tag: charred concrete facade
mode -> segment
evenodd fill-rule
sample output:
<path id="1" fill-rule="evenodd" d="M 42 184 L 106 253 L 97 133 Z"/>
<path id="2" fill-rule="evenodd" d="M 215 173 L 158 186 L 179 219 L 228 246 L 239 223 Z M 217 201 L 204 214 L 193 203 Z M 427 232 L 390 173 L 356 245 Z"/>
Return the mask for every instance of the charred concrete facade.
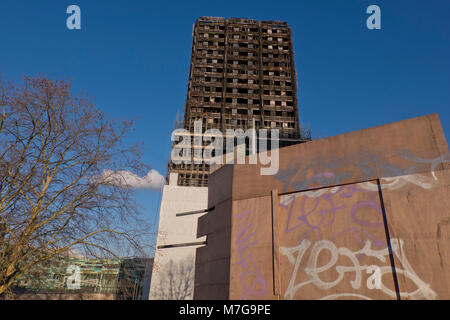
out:
<path id="1" fill-rule="evenodd" d="M 297 102 L 297 78 L 295 66 L 291 30 L 286 22 L 274 21 L 260 21 L 234 18 L 228 19 L 212 17 L 200 17 L 193 26 L 193 40 L 188 89 L 183 121 L 175 126 L 188 130 L 193 138 L 195 121 L 202 121 L 202 133 L 209 129 L 218 129 L 225 133 L 227 129 L 274 129 L 279 129 L 279 147 L 291 145 L 310 139 L 309 131 L 300 129 Z M 178 186 L 208 186 L 209 165 L 203 161 L 201 164 L 169 164 L 169 173 L 178 173 Z"/>

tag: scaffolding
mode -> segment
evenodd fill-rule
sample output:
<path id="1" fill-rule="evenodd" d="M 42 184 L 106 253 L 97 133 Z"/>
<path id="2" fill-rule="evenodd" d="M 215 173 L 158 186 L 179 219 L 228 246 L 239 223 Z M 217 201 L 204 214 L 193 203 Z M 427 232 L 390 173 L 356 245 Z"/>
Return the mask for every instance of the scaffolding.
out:
<path id="1" fill-rule="evenodd" d="M 188 88 L 183 121 L 176 121 L 175 128 L 182 127 L 194 135 L 194 121 L 201 121 L 203 133 L 209 129 L 219 129 L 223 133 L 227 129 L 257 129 L 279 129 L 279 147 L 310 141 L 311 137 L 309 129 L 300 128 L 297 101 L 297 77 L 295 67 L 291 31 L 287 23 L 280 21 L 261 21 L 239 18 L 201 17 L 196 22 L 193 29 L 193 39 Z M 178 173 L 178 185 L 187 186 L 207 186 L 209 169 L 208 163 L 175 164 L 170 162 L 168 171 Z"/>

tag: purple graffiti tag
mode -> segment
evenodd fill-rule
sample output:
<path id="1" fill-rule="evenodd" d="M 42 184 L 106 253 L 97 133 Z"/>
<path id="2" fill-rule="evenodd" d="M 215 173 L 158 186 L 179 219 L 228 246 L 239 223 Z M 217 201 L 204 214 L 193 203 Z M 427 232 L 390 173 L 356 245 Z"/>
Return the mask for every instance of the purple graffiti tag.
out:
<path id="1" fill-rule="evenodd" d="M 238 262 L 238 264 L 247 269 L 241 273 L 240 277 L 240 281 L 242 286 L 241 299 L 243 300 L 247 300 L 249 295 L 263 295 L 266 290 L 266 285 L 265 281 L 256 265 L 255 261 L 253 259 L 252 255 L 249 255 Z M 250 286 L 246 286 L 249 281 L 251 284 Z M 254 272 L 249 270 L 254 269 Z M 257 288 L 259 284 L 260 289 Z M 246 262 L 249 261 L 250 265 Z"/>
<path id="2" fill-rule="evenodd" d="M 318 240 L 322 240 L 323 228 L 332 226 L 337 218 L 337 213 L 344 214 L 349 214 L 355 225 L 346 228 L 336 233 L 328 239 L 323 239 L 331 241 L 346 233 L 352 233 L 355 240 L 364 244 L 365 242 L 360 236 L 360 231 L 371 240 L 375 246 L 386 247 L 386 242 L 375 237 L 369 232 L 368 228 L 381 228 L 384 223 L 366 221 L 357 216 L 357 212 L 362 208 L 367 208 L 374 209 L 379 217 L 382 217 L 381 209 L 376 197 L 377 193 L 373 191 L 362 189 L 355 185 L 347 185 L 326 193 L 320 193 L 314 194 L 309 193 L 299 196 L 292 195 L 290 199 L 288 198 L 280 204 L 280 208 L 287 209 L 287 218 L 285 228 L 285 235 L 303 226 L 307 229 L 299 236 L 299 243 L 308 238 L 312 233 L 316 233 Z M 348 207 L 345 204 L 337 206 L 334 201 L 335 197 L 339 197 L 343 199 L 351 199 L 355 193 L 364 193 L 369 195 L 370 200 L 357 202 Z M 317 214 L 320 218 L 318 222 L 313 225 L 311 218 Z M 306 202 L 310 198 L 313 202 L 310 210 L 306 209 Z M 333 175 L 327 171 L 319 175 L 331 178 Z M 296 201 L 300 201 L 300 206 L 299 210 L 294 208 Z M 317 209 L 327 202 L 327 209 Z M 329 221 L 325 224 L 326 218 Z"/>
<path id="3" fill-rule="evenodd" d="M 288 233 L 301 226 L 308 223 L 306 219 L 306 217 L 310 214 L 315 211 L 315 210 L 318 206 L 319 202 L 320 199 L 316 198 L 314 198 L 315 202 L 313 209 L 305 214 L 304 209 L 304 201 L 302 201 L 301 215 L 297 217 L 297 220 L 303 221 L 302 222 L 290 227 L 289 226 L 291 218 L 294 205 L 297 198 L 293 198 L 291 202 L 290 203 L 288 216 L 286 225 L 285 229 L 285 233 Z M 308 227 L 313 228 L 313 226 L 309 225 L 308 226 Z"/>
<path id="4" fill-rule="evenodd" d="M 250 247 L 258 243 L 257 239 L 250 241 L 256 237 L 257 231 L 251 231 L 251 228 L 255 227 L 253 223 L 248 222 L 251 212 L 247 211 L 244 213 L 236 216 L 237 219 L 243 219 L 243 226 L 238 231 L 235 238 L 235 242 L 237 246 L 237 251 L 239 255 L 240 259 L 237 264 L 245 269 L 240 275 L 240 281 L 242 288 L 241 299 L 245 300 L 248 299 L 249 295 L 263 295 L 266 291 L 266 284 L 255 262 L 251 253 L 244 256 L 244 251 Z M 250 282 L 250 286 L 246 284 Z"/>
<path id="5" fill-rule="evenodd" d="M 313 232 L 317 232 L 318 238 L 320 241 L 321 237 L 321 232 L 320 227 L 328 214 L 331 214 L 330 220 L 328 223 L 329 227 L 333 223 L 337 212 L 337 210 L 342 210 L 346 208 L 345 205 L 342 205 L 337 207 L 334 202 L 331 194 L 326 194 L 314 198 L 310 198 L 304 195 L 301 199 L 300 215 L 296 216 L 296 220 L 302 221 L 299 223 L 294 225 L 290 225 L 292 216 L 293 208 L 296 198 L 294 197 L 290 202 L 287 220 L 285 230 L 286 234 L 302 226 L 306 226 L 309 230 L 301 237 L 300 242 Z M 317 213 L 320 217 L 320 221 L 315 225 L 311 224 L 311 223 L 308 219 L 313 213 Z M 317 211 L 319 204 L 323 200 L 329 203 L 330 208 L 326 210 L 321 210 Z M 308 211 L 305 209 L 307 199 L 314 199 L 314 204 L 312 209 Z M 282 206 L 286 208 L 288 207 Z"/>
<path id="6" fill-rule="evenodd" d="M 329 227 L 334 221 L 336 215 L 336 211 L 345 209 L 347 207 L 344 205 L 340 205 L 342 206 L 336 207 L 335 205 L 332 198 L 334 196 L 331 194 L 324 194 L 322 197 L 322 199 L 324 199 L 328 201 L 331 207 L 331 209 L 325 210 L 320 210 L 319 213 L 322 217 L 323 218 L 326 214 L 331 213 L 331 218 L 328 224 Z"/>

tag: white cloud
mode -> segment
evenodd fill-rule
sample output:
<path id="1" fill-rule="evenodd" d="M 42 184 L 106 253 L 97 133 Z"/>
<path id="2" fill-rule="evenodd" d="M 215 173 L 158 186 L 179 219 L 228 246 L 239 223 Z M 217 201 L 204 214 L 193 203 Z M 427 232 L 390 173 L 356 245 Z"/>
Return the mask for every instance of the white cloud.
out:
<path id="1" fill-rule="evenodd" d="M 118 186 L 141 189 L 147 189 L 158 190 L 162 188 L 165 183 L 165 179 L 160 173 L 155 170 L 151 169 L 144 177 L 140 177 L 129 171 L 119 171 L 115 172 L 111 170 L 104 170 L 100 178 L 103 183 L 110 184 Z"/>

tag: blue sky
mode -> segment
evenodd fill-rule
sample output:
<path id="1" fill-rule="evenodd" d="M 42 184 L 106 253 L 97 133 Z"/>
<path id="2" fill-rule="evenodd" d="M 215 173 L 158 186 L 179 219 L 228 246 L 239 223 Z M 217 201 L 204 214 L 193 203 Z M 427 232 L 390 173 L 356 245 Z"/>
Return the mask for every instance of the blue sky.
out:
<path id="1" fill-rule="evenodd" d="M 292 30 L 299 87 L 298 91 L 300 120 L 305 126 L 309 123 L 314 138 L 325 137 L 431 113 L 438 112 L 447 138 L 450 130 L 450 0 L 369 0 L 353 0 L 233 1 L 141 1 L 135 0 L 93 1 L 79 0 L 63 1 L 1 0 L 0 5 L 0 71 L 4 79 L 19 80 L 21 76 L 45 74 L 52 78 L 72 78 L 74 92 L 88 93 L 96 105 L 112 118 L 136 119 L 136 131 L 129 137 L 130 141 L 144 142 L 144 161 L 153 168 L 164 174 L 170 153 L 170 137 L 177 110 L 182 113 L 186 96 L 192 38 L 191 34 L 193 22 L 200 16 L 242 17 L 260 20 L 282 20 L 288 22 Z M 139 191 L 138 200 L 151 221 L 156 221 L 160 196 L 159 192 Z M 66 7 L 76 3 L 81 9 L 81 30 L 70 31 L 66 27 Z M 367 30 L 366 25 L 366 7 L 376 3 L 381 9 L 381 30 Z"/>

